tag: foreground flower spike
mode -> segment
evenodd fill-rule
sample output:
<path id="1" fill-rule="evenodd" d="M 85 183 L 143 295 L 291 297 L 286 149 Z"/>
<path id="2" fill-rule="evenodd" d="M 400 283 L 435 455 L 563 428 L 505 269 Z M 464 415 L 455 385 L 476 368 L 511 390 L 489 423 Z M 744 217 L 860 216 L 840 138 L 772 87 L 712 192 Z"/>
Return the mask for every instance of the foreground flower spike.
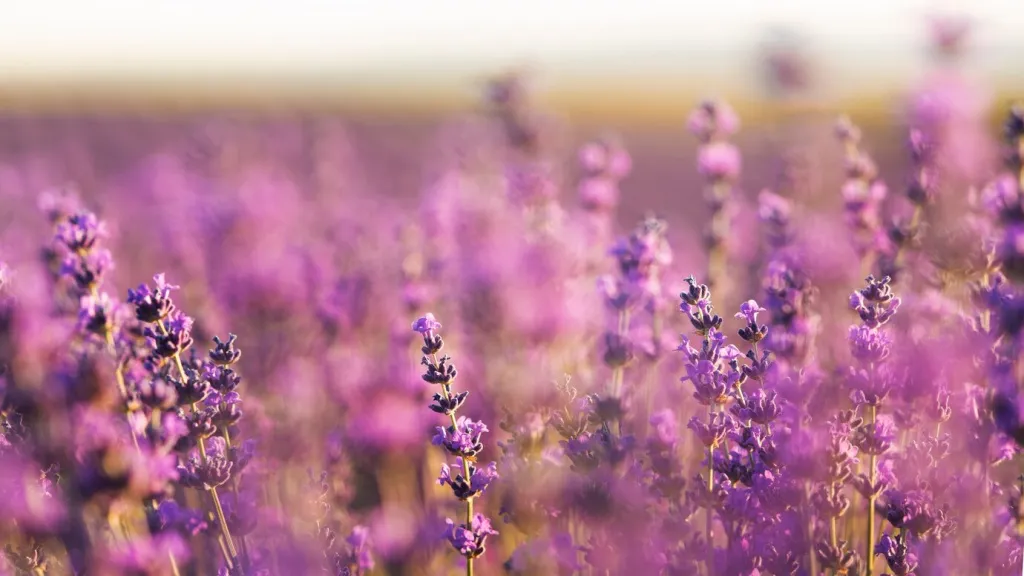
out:
<path id="1" fill-rule="evenodd" d="M 691 345 L 689 339 L 684 335 L 678 350 L 684 353 L 686 375 L 680 380 L 691 382 L 695 390 L 693 396 L 701 405 L 707 406 L 707 423 L 701 423 L 695 416 L 688 427 L 696 433 L 707 450 L 707 469 L 702 488 L 705 492 L 704 501 L 701 505 L 705 508 L 705 537 L 708 547 L 706 564 L 709 574 L 715 574 L 715 549 L 713 545 L 714 509 L 716 482 L 716 448 L 731 427 L 733 421 L 723 418 L 723 407 L 737 394 L 742 395 L 740 389 L 741 377 L 736 360 L 741 354 L 734 346 L 725 344 L 725 335 L 719 332 L 723 319 L 714 313 L 710 288 L 706 285 L 697 283 L 694 277 L 690 275 L 686 280 L 689 286 L 688 290 L 680 294 L 680 310 L 687 315 L 694 329 L 703 339 L 699 349 Z M 758 309 L 755 302 L 752 308 L 748 306 L 748 310 L 753 317 Z"/>
<path id="2" fill-rule="evenodd" d="M 170 372 L 172 368 L 177 371 L 177 380 L 172 380 L 179 403 L 187 405 L 191 410 L 186 414 L 183 410 L 178 413 L 188 426 L 189 435 L 198 449 L 198 458 L 194 455 L 178 468 L 183 485 L 209 492 L 224 541 L 224 557 L 229 571 L 238 569 L 242 560 L 231 533 L 217 489 L 233 478 L 237 479 L 242 463 L 232 461 L 229 428 L 241 417 L 237 394 L 233 392 L 223 396 L 219 391 L 210 393 L 210 382 L 203 379 L 203 374 L 192 368 L 186 368 L 181 356 L 193 343 L 191 332 L 194 320 L 177 309 L 171 298 L 171 291 L 179 288 L 167 283 L 164 273 L 154 275 L 154 286 L 140 285 L 136 290 L 129 290 L 128 302 L 134 305 L 136 318 L 148 324 L 143 333 L 152 343 L 154 353 L 164 366 L 171 361 L 164 378 L 174 378 Z M 216 346 L 210 357 L 224 359 L 236 355 L 232 347 L 234 338 L 230 338 L 228 343 L 221 344 L 219 340 L 215 341 Z M 208 452 L 206 441 L 218 440 Z M 220 430 L 224 438 L 212 438 Z"/>
<path id="3" fill-rule="evenodd" d="M 868 454 L 868 475 L 859 480 L 867 489 L 868 500 L 866 573 L 871 576 L 874 570 L 875 522 L 873 513 L 878 492 L 876 488 L 877 457 L 888 451 L 894 437 L 891 423 L 886 420 L 879 420 L 878 409 L 894 386 L 895 374 L 884 366 L 891 353 L 892 339 L 883 327 L 892 319 L 902 302 L 892 291 L 890 284 L 891 278 L 887 276 L 880 279 L 868 275 L 865 288 L 852 293 L 849 300 L 850 307 L 861 318 L 861 324 L 850 326 L 848 339 L 851 353 L 858 365 L 850 369 L 849 380 L 852 389 L 851 398 L 858 407 L 868 407 L 867 421 L 857 431 L 853 441 L 860 450 Z"/>
<path id="4" fill-rule="evenodd" d="M 445 536 L 452 546 L 466 558 L 466 575 L 472 576 L 474 572 L 474 559 L 484 554 L 486 537 L 499 534 L 492 527 L 490 521 L 480 513 L 474 513 L 474 501 L 499 476 L 495 461 L 483 466 L 477 463 L 477 457 L 483 449 L 482 435 L 489 430 L 485 424 L 456 414 L 465 402 L 468 392 L 454 393 L 452 387 L 457 371 L 448 356 L 436 357 L 445 344 L 439 333 L 442 326 L 430 312 L 412 322 L 412 330 L 423 337 L 421 364 L 426 367 L 423 379 L 430 384 L 440 386 L 442 392 L 434 394 L 430 410 L 449 417 L 450 425 L 437 427 L 437 432 L 433 438 L 433 444 L 444 447 L 447 453 L 455 457 L 455 470 L 446 463 L 442 465 L 438 481 L 441 486 L 449 486 L 457 499 L 466 503 L 466 521 L 460 525 L 448 518 Z"/>

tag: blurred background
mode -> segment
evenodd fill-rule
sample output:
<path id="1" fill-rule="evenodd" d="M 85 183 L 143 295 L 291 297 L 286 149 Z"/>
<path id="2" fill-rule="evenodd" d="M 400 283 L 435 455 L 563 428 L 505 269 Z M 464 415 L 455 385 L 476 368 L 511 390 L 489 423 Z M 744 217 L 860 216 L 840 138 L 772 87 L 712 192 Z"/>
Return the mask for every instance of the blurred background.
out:
<path id="1" fill-rule="evenodd" d="M 88 3 L 36 0 L 5 5 L 0 29 L 0 183 L 27 194 L 72 180 L 85 191 L 107 188 L 158 153 L 219 164 L 210 178 L 271 161 L 300 179 L 331 163 L 362 191 L 394 197 L 416 197 L 424 186 L 424 155 L 437 148 L 437 131 L 454 117 L 483 111 L 486 82 L 512 69 L 528 77 L 534 104 L 557 116 L 565 140 L 560 156 L 570 158 L 576 145 L 608 129 L 622 136 L 636 163 L 619 216 L 630 224 L 649 208 L 665 213 L 678 210 L 679 190 L 698 186 L 691 159 L 696 146 L 684 129 L 686 114 L 705 96 L 727 99 L 745 120 L 739 143 L 750 167 L 743 183 L 753 190 L 765 185 L 781 142 L 831 140 L 830 122 L 842 111 L 862 124 L 883 165 L 902 140 L 891 121 L 904 117 L 910 99 L 921 90 L 945 94 L 969 115 L 995 118 L 1024 87 L 1024 12 L 1011 0 L 868 0 L 850 3 L 785 0 L 770 3 L 728 0 L 710 2 L 581 0 L 429 0 L 156 1 L 98 0 Z M 839 160 L 837 149 L 820 161 Z"/>
<path id="2" fill-rule="evenodd" d="M 197 318 L 196 342 L 232 331 L 243 341 L 247 438 L 257 438 L 276 459 L 294 464 L 292 500 L 306 498 L 299 478 L 310 462 L 353 462 L 352 507 L 374 517 L 367 521 L 391 573 L 440 573 L 416 559 L 417 514 L 435 543 L 434 508 L 408 505 L 440 501 L 435 482 L 441 452 L 423 447 L 437 421 L 427 410 L 409 320 L 430 309 L 442 318 L 459 362 L 460 377 L 474 392 L 473 415 L 496 424 L 506 408 L 559 396 L 555 384 L 568 372 L 582 391 L 604 384 L 597 334 L 606 320 L 592 279 L 612 264 L 604 248 L 651 211 L 667 220 L 675 258 L 664 274 L 670 297 L 688 274 L 707 269 L 704 233 L 710 208 L 696 160 L 699 143 L 687 130 L 687 117 L 706 96 L 728 101 L 743 121 L 733 141 L 743 154 L 726 248 L 737 289 L 720 307 L 730 311 L 760 289 L 761 244 L 757 211 L 758 191 L 773 186 L 800 207 L 800 244 L 817 285 L 840 300 L 823 304 L 825 333 L 842 336 L 850 318 L 839 303 L 862 278 L 844 220 L 845 150 L 833 133 L 837 115 L 847 113 L 864 132 L 863 144 L 891 189 L 897 217 L 914 169 L 906 146 L 908 127 L 927 126 L 942 147 L 943 201 L 930 221 L 937 229 L 962 216 L 969 189 L 980 187 L 1000 169 L 998 124 L 1010 100 L 1024 96 L 1024 13 L 1017 0 L 934 1 L 570 0 L 174 0 L 33 0 L 5 3 L 0 19 L 0 259 L 35 262 L 52 231 L 37 206 L 40 192 L 69 187 L 108 224 L 116 263 L 103 288 L 118 296 L 160 271 L 182 286 L 179 307 Z M 611 225 L 591 235 L 586 225 L 601 201 L 581 201 L 580 145 L 610 133 L 608 151 L 621 144 L 632 158 L 629 176 L 599 210 Z M 565 207 L 570 226 L 556 241 L 524 242 L 547 217 L 538 207 Z M 511 219 L 509 209 L 525 199 L 541 202 Z M 516 542 L 509 535 L 494 558 L 506 558 Z M 511 72 L 517 81 L 492 81 Z"/>
<path id="3" fill-rule="evenodd" d="M 474 103 L 480 80 L 500 69 L 525 66 L 538 73 L 544 99 L 566 113 L 627 118 L 677 116 L 694 95 L 715 94 L 749 100 L 763 98 L 768 90 L 763 63 L 766 49 L 797 49 L 817 80 L 812 95 L 824 100 L 874 100 L 906 87 L 923 71 L 934 39 L 928 27 L 928 18 L 953 14 L 972 27 L 963 65 L 1006 91 L 1024 86 L 1024 72 L 1013 62 L 1024 51 L 1024 14 L 1012 0 L 877 0 L 824 4 L 810 0 L 785 0 L 769 3 L 729 0 L 710 2 L 582 0 L 411 1 L 407 0 L 161 1 L 98 0 L 87 4 L 62 0 L 37 0 L 7 4 L 0 25 L 0 50 L 4 103 L 8 109 L 101 109 L 109 111 L 260 107 L 374 110 L 388 112 L 435 111 Z"/>
<path id="4" fill-rule="evenodd" d="M 1024 89 L 1024 69 L 1014 63 L 1024 51 L 1024 14 L 1012 0 L 868 0 L 850 3 L 785 0 L 770 3 L 728 0 L 710 2 L 581 0 L 431 0 L 153 1 L 101 0 L 85 3 L 57 0 L 8 3 L 0 20 L 0 162 L 6 163 L 9 187 L 37 189 L 72 179 L 84 188 L 98 187 L 156 153 L 207 157 L 211 146 L 236 164 L 255 159 L 256 131 L 291 130 L 291 141 L 277 134 L 267 139 L 297 145 L 290 171 L 309 171 L 317 155 L 327 162 L 358 164 L 364 189 L 399 196 L 417 195 L 423 184 L 421 155 L 433 146 L 438 127 L 454 115 L 481 111 L 486 80 L 510 70 L 524 71 L 537 104 L 558 116 L 570 143 L 578 143 L 607 128 L 624 136 L 637 164 L 622 216 L 630 223 L 645 209 L 668 209 L 657 186 L 670 170 L 678 191 L 696 172 L 673 170 L 693 154 L 695 145 L 684 131 L 685 116 L 702 97 L 726 98 L 745 120 L 740 145 L 756 167 L 761 150 L 774 150 L 780 121 L 789 126 L 825 126 L 841 110 L 863 124 L 886 123 L 904 112 L 909 93 L 953 70 L 959 83 L 969 83 L 982 114 L 998 114 L 1004 102 Z M 331 131 L 343 142 L 317 148 Z M 869 130 L 883 147 L 895 139 Z"/>

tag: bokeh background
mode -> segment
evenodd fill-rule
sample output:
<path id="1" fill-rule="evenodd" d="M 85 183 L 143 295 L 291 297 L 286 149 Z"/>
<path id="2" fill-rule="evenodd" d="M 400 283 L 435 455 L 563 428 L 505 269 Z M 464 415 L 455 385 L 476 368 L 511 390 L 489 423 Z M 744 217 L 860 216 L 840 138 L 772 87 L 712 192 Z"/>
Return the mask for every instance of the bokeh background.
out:
<path id="1" fill-rule="evenodd" d="M 686 113 L 704 96 L 726 98 L 746 122 L 740 141 L 748 166 L 766 166 L 781 139 L 808 141 L 823 137 L 837 112 L 850 113 L 858 123 L 889 127 L 866 131 L 878 158 L 888 158 L 886 146 L 899 145 L 894 131 L 912 93 L 952 70 L 959 82 L 971 83 L 976 105 L 995 115 L 1024 85 L 1024 70 L 1016 63 L 1024 49 L 1024 13 L 1009 0 L 967 2 L 887 0 L 824 4 L 810 0 L 761 3 L 733 0 L 711 2 L 539 0 L 336 1 L 160 2 L 42 0 L 5 5 L 0 27 L 0 168 L 9 189 L 37 190 L 69 179 L 85 189 L 101 189 L 159 155 L 218 157 L 224 171 L 272 158 L 298 179 L 316 178 L 315 166 L 346 164 L 358 173 L 360 193 L 401 197 L 416 197 L 424 186 L 424 154 L 435 148 L 438 129 L 453 118 L 480 110 L 486 80 L 513 69 L 526 73 L 538 104 L 559 117 L 568 155 L 576 144 L 610 129 L 623 137 L 636 161 L 619 216 L 631 223 L 647 210 L 677 213 L 689 190 L 695 190 L 694 143 L 682 130 Z M 957 48 L 956 59 L 937 57 L 937 21 Z M 767 186 L 763 170 L 753 169 L 745 187 Z M 268 145 L 289 149 L 281 155 L 267 150 Z"/>
<path id="2" fill-rule="evenodd" d="M 843 150 L 832 133 L 837 114 L 852 115 L 883 175 L 899 190 L 907 175 L 906 126 L 939 110 L 953 135 L 951 186 L 984 181 L 998 163 L 993 137 L 1009 100 L 1024 94 L 1024 12 L 1010 0 L 935 2 L 871 0 L 850 3 L 813 1 L 410 0 L 166 1 L 95 0 L 81 3 L 38 0 L 3 5 L 0 32 L 0 256 L 36 259 L 49 231 L 36 203 L 40 192 L 71 184 L 109 226 L 117 266 L 104 288 L 118 296 L 160 271 L 182 286 L 181 307 L 197 318 L 196 342 L 230 330 L 242 335 L 246 380 L 246 437 L 259 438 L 268 455 L 289 465 L 280 478 L 282 511 L 303 500 L 305 467 L 349 463 L 354 480 L 335 478 L 356 516 L 364 512 L 388 573 L 440 573 L 417 557 L 418 529 L 436 540 L 437 456 L 423 445 L 436 420 L 427 412 L 409 328 L 410 312 L 427 303 L 465 327 L 452 341 L 479 417 L 497 423 L 503 407 L 553 393 L 552 381 L 577 359 L 571 355 L 540 365 L 562 336 L 602 322 L 600 313 L 579 313 L 569 306 L 601 308 L 588 280 L 586 298 L 563 292 L 555 301 L 534 278 L 569 276 L 562 252 L 537 255 L 519 248 L 522 230 L 502 221 L 471 185 L 460 188 L 458 172 L 494 140 L 483 94 L 495 75 L 518 72 L 554 135 L 545 155 L 566 168 L 559 201 L 571 211 L 576 206 L 577 148 L 594 137 L 615 133 L 633 158 L 633 171 L 623 183 L 617 235 L 651 211 L 668 220 L 676 259 L 666 277 L 670 295 L 689 271 L 705 269 L 702 236 L 708 212 L 686 117 L 705 96 L 728 100 L 744 121 L 735 142 L 743 153 L 738 225 L 730 236 L 739 262 L 756 266 L 758 245 L 754 199 L 762 187 L 776 185 L 782 168 L 801 170 L 805 188 L 793 194 L 811 217 L 803 234 L 820 284 L 843 298 L 859 280 L 842 223 Z M 449 210 L 478 228 L 447 227 L 448 251 L 458 256 L 442 277 L 433 277 L 421 235 Z M 519 543 L 509 530 L 491 570 Z M 848 313 L 833 302 L 821 308 L 840 318 L 830 325 L 849 325 Z M 293 519 L 275 517 L 260 524 L 270 534 Z M 479 255 L 468 237 L 496 251 Z M 575 351 L 597 359 L 594 347 Z"/>

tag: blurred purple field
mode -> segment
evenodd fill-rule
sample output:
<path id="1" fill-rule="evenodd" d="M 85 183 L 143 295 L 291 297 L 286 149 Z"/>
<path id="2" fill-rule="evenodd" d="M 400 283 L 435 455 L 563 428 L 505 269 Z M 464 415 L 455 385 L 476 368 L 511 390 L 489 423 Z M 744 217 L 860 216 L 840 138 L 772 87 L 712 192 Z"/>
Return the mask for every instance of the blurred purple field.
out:
<path id="1" fill-rule="evenodd" d="M 1024 107 L 995 105 L 984 88 L 947 69 L 890 105 L 888 115 L 782 105 L 748 123 L 724 100 L 684 102 L 660 126 L 576 124 L 544 109 L 515 75 L 498 77 L 474 109 L 435 118 L 307 113 L 152 115 L 21 114 L 0 121 L 0 574 L 61 575 L 660 575 L 1011 575 L 1023 571 L 1021 361 L 1024 285 Z M 781 67 L 778 81 L 799 91 L 799 69 Z"/>

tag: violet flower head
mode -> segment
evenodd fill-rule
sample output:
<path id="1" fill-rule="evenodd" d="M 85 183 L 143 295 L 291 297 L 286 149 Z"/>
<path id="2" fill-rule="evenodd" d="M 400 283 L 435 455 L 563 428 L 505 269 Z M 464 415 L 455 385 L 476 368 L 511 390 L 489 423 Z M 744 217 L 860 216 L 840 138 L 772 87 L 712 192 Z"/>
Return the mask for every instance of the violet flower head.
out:
<path id="1" fill-rule="evenodd" d="M 882 555 L 895 576 L 911 576 L 914 570 L 917 566 L 917 559 L 915 555 L 910 552 L 905 539 L 904 535 L 898 535 L 894 537 L 889 534 L 884 534 L 874 548 L 875 555 Z"/>
<path id="2" fill-rule="evenodd" d="M 467 559 L 477 558 L 485 552 L 486 539 L 490 536 L 497 535 L 498 531 L 494 530 L 489 520 L 481 514 L 477 513 L 472 518 L 470 523 L 457 525 L 450 519 L 446 519 L 447 528 L 444 536 L 454 548 Z"/>
<path id="3" fill-rule="evenodd" d="M 428 313 L 417 319 L 412 325 L 412 330 L 426 336 L 441 329 L 442 325 L 437 321 L 432 313 Z"/>
<path id="4" fill-rule="evenodd" d="M 83 253 L 92 249 L 100 239 L 108 235 L 105 223 L 101 221 L 91 212 L 83 211 L 71 215 L 64 221 L 58 224 L 56 230 L 56 239 L 74 253 Z"/>
<path id="5" fill-rule="evenodd" d="M 739 334 L 742 339 L 753 344 L 761 341 L 768 334 L 768 326 L 757 324 L 757 315 L 761 312 L 766 312 L 767 310 L 759 306 L 755 300 L 749 300 L 741 305 L 740 312 L 735 315 L 736 318 L 742 319 L 748 324 L 739 330 Z"/>
<path id="6" fill-rule="evenodd" d="M 180 287 L 168 284 L 165 279 L 165 275 L 161 273 L 154 276 L 155 287 L 151 289 L 148 285 L 142 284 L 136 290 L 129 289 L 127 302 L 136 306 L 136 316 L 141 322 L 155 323 L 166 318 L 176 310 L 170 296 L 170 292 Z"/>
<path id="7" fill-rule="evenodd" d="M 759 306 L 755 300 L 748 300 L 741 305 L 740 312 L 735 315 L 736 318 L 743 319 L 749 324 L 757 325 L 757 314 L 766 311 L 766 309 Z"/>
<path id="8" fill-rule="evenodd" d="M 81 331 L 101 336 L 114 331 L 117 317 L 117 307 L 106 292 L 94 295 L 89 293 L 81 298 L 78 316 L 77 328 Z"/>
<path id="9" fill-rule="evenodd" d="M 775 390 L 758 389 L 749 394 L 743 403 L 734 405 L 734 413 L 738 418 L 762 425 L 769 425 L 781 416 L 783 403 Z"/>
<path id="10" fill-rule="evenodd" d="M 740 122 L 738 115 L 726 102 L 708 100 L 703 102 L 690 114 L 687 124 L 689 131 L 696 136 L 698 140 L 705 143 L 715 139 L 728 137 L 735 134 L 739 130 Z"/>
<path id="11" fill-rule="evenodd" d="M 480 466 L 459 456 L 455 462 L 455 469 L 463 471 L 452 475 L 453 469 L 446 464 L 442 464 L 441 470 L 438 480 L 439 485 L 447 485 L 451 487 L 456 498 L 463 501 L 474 498 L 485 491 L 488 486 L 499 477 L 495 461 L 484 466 Z M 469 471 L 469 479 L 465 477 L 467 466 Z"/>
<path id="12" fill-rule="evenodd" d="M 707 360 L 700 360 L 695 364 L 689 364 L 685 365 L 686 375 L 680 380 L 692 382 L 695 390 L 693 396 L 702 406 L 720 406 L 728 403 L 730 391 L 740 382 L 740 373 L 734 370 L 724 369 Z"/>
<path id="13" fill-rule="evenodd" d="M 432 356 L 438 353 L 444 346 L 443 340 L 438 332 L 442 328 L 441 323 L 437 321 L 432 313 L 428 313 L 413 322 L 412 327 L 413 331 L 421 334 L 424 343 L 421 349 L 424 356 L 423 361 L 424 363 L 428 362 L 427 356 Z"/>
<path id="14" fill-rule="evenodd" d="M 711 300 L 710 290 L 706 284 L 697 284 L 696 279 L 691 275 L 686 280 L 689 286 L 688 290 L 680 294 L 681 303 L 680 310 L 688 316 L 693 327 L 702 336 L 713 330 L 718 331 L 724 320 L 715 313 Z"/>
<path id="15" fill-rule="evenodd" d="M 606 302 L 615 309 L 624 309 L 640 301 L 649 303 L 661 295 L 660 270 L 672 262 L 673 255 L 666 239 L 667 223 L 657 218 L 649 217 L 643 220 L 628 237 L 619 239 L 608 252 L 616 261 L 619 273 L 619 279 L 604 278 L 599 285 L 605 297 Z"/>
<path id="16" fill-rule="evenodd" d="M 179 311 L 174 311 L 170 316 L 163 329 L 157 330 L 146 326 L 145 335 L 154 341 L 156 353 L 161 357 L 169 358 L 182 353 L 189 349 L 194 341 L 191 333 L 194 320 Z"/>
<path id="17" fill-rule="evenodd" d="M 696 416 L 691 418 L 688 423 L 687 428 L 694 432 L 705 448 L 716 448 L 721 445 L 736 423 L 725 412 L 717 412 L 711 416 L 710 422 L 705 422 Z"/>
<path id="18" fill-rule="evenodd" d="M 108 250 L 100 248 L 94 248 L 86 252 L 69 254 L 62 262 L 58 272 L 61 277 L 70 279 L 79 289 L 83 293 L 88 293 L 101 284 L 104 277 L 115 268 L 113 257 Z"/>
<path id="19" fill-rule="evenodd" d="M 852 356 L 863 363 L 878 363 L 886 360 L 890 356 L 892 342 L 891 337 L 886 333 L 864 326 L 856 325 L 849 328 L 848 339 Z"/>
<path id="20" fill-rule="evenodd" d="M 896 437 L 895 427 L 891 419 L 887 418 L 878 418 L 874 423 L 862 425 L 857 430 L 853 438 L 853 442 L 860 452 L 877 456 L 888 452 L 893 445 Z"/>
<path id="21" fill-rule="evenodd" d="M 229 366 L 239 361 L 242 352 L 233 346 L 237 338 L 236 334 L 229 334 L 229 338 L 226 342 L 222 342 L 217 336 L 213 337 L 215 348 L 209 351 L 209 356 L 211 361 L 218 366 Z"/>
<path id="22" fill-rule="evenodd" d="M 850 301 L 850 308 L 858 313 L 865 327 L 875 329 L 887 323 L 897 311 L 902 300 L 894 295 L 890 285 L 891 279 L 887 276 L 877 280 L 872 276 L 868 276 L 866 287 L 851 294 Z"/>
<path id="23" fill-rule="evenodd" d="M 443 446 L 450 453 L 455 456 L 466 457 L 476 456 L 483 448 L 481 440 L 482 434 L 489 431 L 484 423 L 470 420 L 467 416 L 459 416 L 454 425 L 446 427 L 438 426 L 437 431 L 433 438 L 432 443 L 437 446 Z"/>
<path id="24" fill-rule="evenodd" d="M 712 181 L 729 181 L 734 180 L 739 176 L 742 164 L 740 150 L 734 145 L 727 142 L 714 142 L 702 146 L 699 151 L 697 163 L 699 173 Z"/>

